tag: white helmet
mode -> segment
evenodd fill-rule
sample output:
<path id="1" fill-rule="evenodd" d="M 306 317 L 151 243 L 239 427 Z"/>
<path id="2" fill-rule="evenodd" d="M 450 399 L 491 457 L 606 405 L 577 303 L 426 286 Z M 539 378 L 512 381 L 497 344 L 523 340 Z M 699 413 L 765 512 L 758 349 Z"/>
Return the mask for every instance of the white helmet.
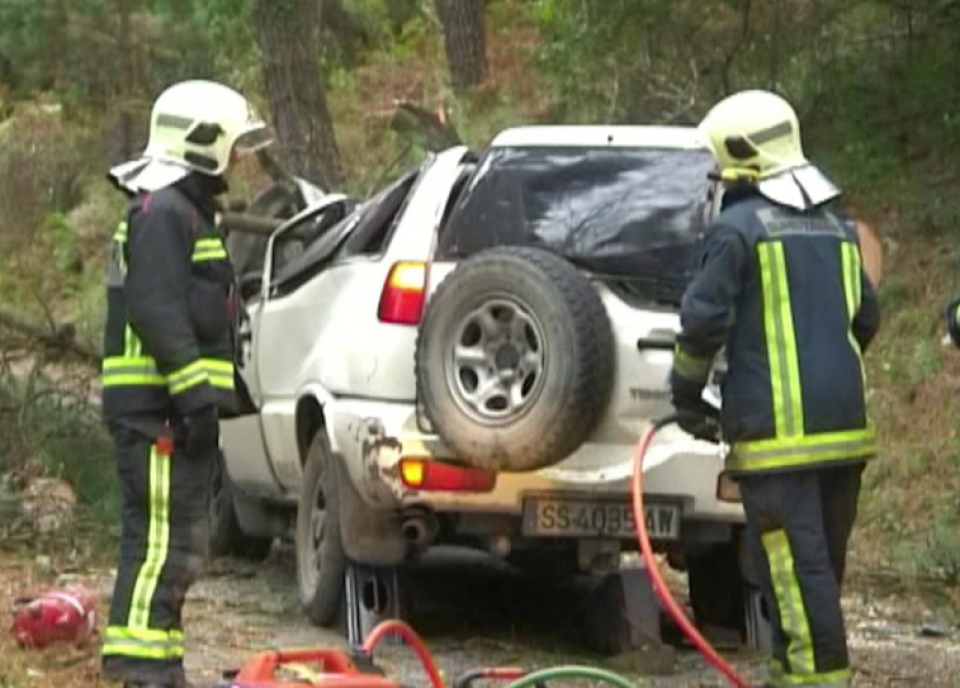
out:
<path id="1" fill-rule="evenodd" d="M 808 161 L 803 152 L 798 119 L 793 107 L 780 96 L 763 90 L 748 90 L 731 95 L 715 105 L 701 122 L 698 128 L 704 143 L 712 152 L 718 165 L 721 179 L 729 183 L 746 182 L 756 184 L 760 192 L 772 201 L 800 209 L 819 205 L 840 195 L 839 189 Z"/>
<path id="2" fill-rule="evenodd" d="M 214 176 L 222 175 L 229 164 L 233 153 L 245 154 L 258 150 L 271 142 L 264 122 L 258 117 L 249 101 L 233 89 L 215 82 L 199 80 L 180 82 L 168 88 L 156 99 L 152 110 L 148 143 L 142 157 L 110 169 L 110 175 L 117 184 L 135 193 L 139 191 L 154 191 L 177 182 L 192 171 Z"/>

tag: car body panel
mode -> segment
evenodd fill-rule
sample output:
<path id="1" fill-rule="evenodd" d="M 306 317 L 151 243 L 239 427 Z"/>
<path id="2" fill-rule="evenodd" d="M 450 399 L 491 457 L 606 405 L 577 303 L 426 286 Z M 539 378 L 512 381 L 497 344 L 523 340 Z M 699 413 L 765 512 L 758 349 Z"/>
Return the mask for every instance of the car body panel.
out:
<path id="1" fill-rule="evenodd" d="M 391 267 L 398 261 L 427 261 L 427 299 L 457 264 L 450 261 L 429 262 L 436 246 L 436 236 L 458 179 L 469 170 L 462 145 L 428 158 L 398 215 L 383 252 L 335 260 L 294 291 L 279 296 L 271 292 L 271 275 L 264 275 L 263 295 L 249 306 L 253 338 L 240 373 L 250 389 L 258 414 L 223 422 L 224 449 L 231 478 L 239 485 L 262 494 L 296 496 L 303 476 L 296 408 L 305 401 L 321 407 L 331 447 L 342 459 L 350 480 L 369 509 L 388 511 L 420 506 L 442 513 L 498 514 L 519 518 L 526 495 L 546 493 L 596 495 L 627 499 L 633 446 L 651 419 L 672 413 L 667 383 L 673 355 L 669 345 L 680 326 L 676 310 L 630 301 L 601 279 L 593 280 L 613 324 L 618 370 L 609 409 L 589 440 L 568 458 L 549 468 L 523 473 L 500 473 L 494 491 L 479 494 L 420 492 L 403 487 L 397 462 L 404 456 L 455 462 L 458 457 L 418 419 L 414 365 L 417 327 L 382 323 L 377 318 L 379 299 Z M 670 426 L 659 434 L 648 458 L 645 481 L 651 499 L 666 498 L 682 504 L 684 519 L 741 522 L 742 506 L 718 501 L 715 494 L 723 460 L 720 447 L 695 440 Z M 501 132 L 490 146 L 557 145 L 610 145 L 689 149 L 702 147 L 694 129 L 682 127 L 520 127 Z M 661 347 L 641 348 L 641 340 L 659 340 Z M 716 197 L 708 211 L 716 212 Z M 310 208 L 298 217 L 309 217 Z"/>

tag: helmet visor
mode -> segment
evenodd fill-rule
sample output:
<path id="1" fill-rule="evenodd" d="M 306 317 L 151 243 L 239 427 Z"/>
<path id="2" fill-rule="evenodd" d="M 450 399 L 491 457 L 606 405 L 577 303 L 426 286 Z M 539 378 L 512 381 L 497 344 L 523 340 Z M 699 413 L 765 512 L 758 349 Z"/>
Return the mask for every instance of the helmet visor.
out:
<path id="1" fill-rule="evenodd" d="M 273 140 L 269 132 L 265 126 L 259 126 L 253 127 L 240 134 L 234 143 L 233 151 L 236 155 L 243 156 L 254 153 L 270 145 Z"/>

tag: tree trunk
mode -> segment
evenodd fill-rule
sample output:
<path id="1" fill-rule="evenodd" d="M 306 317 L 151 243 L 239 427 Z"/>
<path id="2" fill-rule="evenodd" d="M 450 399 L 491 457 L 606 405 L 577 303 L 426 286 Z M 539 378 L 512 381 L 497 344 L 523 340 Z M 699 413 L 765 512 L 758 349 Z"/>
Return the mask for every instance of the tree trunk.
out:
<path id="1" fill-rule="evenodd" d="M 325 190 L 337 189 L 341 183 L 340 159 L 332 121 L 328 108 L 317 56 L 316 42 L 319 23 L 318 3 L 310 0 L 254 0 L 253 14 L 259 48 L 262 54 L 264 79 L 272 113 L 279 159 L 289 172 L 316 184 Z"/>
<path id="2" fill-rule="evenodd" d="M 485 0 L 435 0 L 438 14 L 443 27 L 445 48 L 452 84 L 455 91 L 462 94 L 470 88 L 479 84 L 484 80 L 488 72 L 486 49 L 484 11 Z"/>
<path id="3" fill-rule="evenodd" d="M 133 93 L 136 86 L 136 75 L 131 36 L 131 13 L 129 0 L 116 0 L 115 7 L 119 20 L 119 28 L 118 45 L 119 57 L 117 61 L 121 70 L 121 77 L 118 84 L 120 104 L 119 113 L 120 134 L 122 153 L 121 158 L 125 161 L 131 159 L 134 155 L 134 146 L 135 132 L 131 108 L 133 99 Z"/>
<path id="4" fill-rule="evenodd" d="M 15 69 L 12 61 L 0 50 L 0 88 L 6 87 L 13 91 L 17 86 L 17 81 Z M 4 117 L 4 112 L 0 110 L 0 117 Z"/>
<path id="5" fill-rule="evenodd" d="M 68 24 L 66 5 L 62 0 L 49 0 L 46 4 L 46 42 L 47 47 L 46 53 L 49 66 L 49 76 L 52 88 L 58 90 L 66 87 L 65 72 L 69 49 L 67 28 Z"/>

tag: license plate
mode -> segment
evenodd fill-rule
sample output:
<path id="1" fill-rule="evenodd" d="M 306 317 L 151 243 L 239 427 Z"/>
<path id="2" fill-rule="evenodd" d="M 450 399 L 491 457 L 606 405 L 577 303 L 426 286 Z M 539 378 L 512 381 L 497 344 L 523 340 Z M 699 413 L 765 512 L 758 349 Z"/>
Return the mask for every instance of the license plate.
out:
<path id="1" fill-rule="evenodd" d="M 637 536 L 632 507 L 627 501 L 568 499 L 548 497 L 530 497 L 523 502 L 523 535 L 564 537 L 583 536 L 630 538 Z M 664 504 L 647 504 L 645 508 L 646 527 L 651 537 L 660 540 L 679 540 L 681 513 L 680 505 Z"/>

